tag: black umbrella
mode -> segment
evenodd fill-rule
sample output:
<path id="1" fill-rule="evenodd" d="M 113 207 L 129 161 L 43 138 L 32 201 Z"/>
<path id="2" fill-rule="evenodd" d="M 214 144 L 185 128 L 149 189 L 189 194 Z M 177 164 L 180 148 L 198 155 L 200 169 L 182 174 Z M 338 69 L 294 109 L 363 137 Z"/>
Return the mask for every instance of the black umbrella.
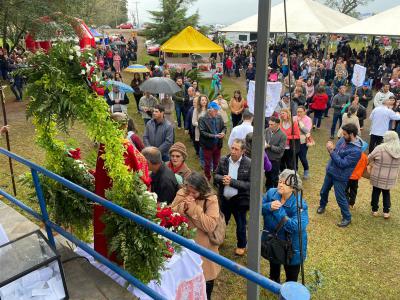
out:
<path id="1" fill-rule="evenodd" d="M 169 78 L 163 77 L 155 77 L 148 79 L 142 83 L 139 87 L 141 91 L 145 92 L 149 92 L 155 94 L 163 93 L 170 94 L 174 94 L 180 91 L 181 89 L 175 82 Z"/>

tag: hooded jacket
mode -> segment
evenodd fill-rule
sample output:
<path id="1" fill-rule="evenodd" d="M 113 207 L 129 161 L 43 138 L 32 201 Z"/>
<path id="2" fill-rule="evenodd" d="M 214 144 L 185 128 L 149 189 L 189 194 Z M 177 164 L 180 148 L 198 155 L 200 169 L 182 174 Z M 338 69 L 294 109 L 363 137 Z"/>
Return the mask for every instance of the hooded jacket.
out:
<path id="1" fill-rule="evenodd" d="M 389 190 L 395 186 L 396 184 L 400 168 L 400 149 L 396 148 L 392 148 L 388 146 L 384 143 L 376 147 L 373 152 L 368 155 L 368 160 L 372 167 L 370 179 L 371 185 L 385 190 Z"/>
<path id="2" fill-rule="evenodd" d="M 330 154 L 331 158 L 328 163 L 326 170 L 326 172 L 336 180 L 344 182 L 347 182 L 351 175 L 354 169 L 361 157 L 363 141 L 359 137 L 353 142 L 347 143 L 343 137 L 337 142 L 334 151 Z"/>

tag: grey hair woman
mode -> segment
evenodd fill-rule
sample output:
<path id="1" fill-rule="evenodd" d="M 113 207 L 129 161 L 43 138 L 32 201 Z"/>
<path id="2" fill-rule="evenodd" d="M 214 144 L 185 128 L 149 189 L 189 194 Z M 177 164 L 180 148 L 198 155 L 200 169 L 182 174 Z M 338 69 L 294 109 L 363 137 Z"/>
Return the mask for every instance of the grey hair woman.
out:
<path id="1" fill-rule="evenodd" d="M 269 189 L 262 199 L 262 213 L 264 221 L 264 228 L 262 238 L 264 241 L 269 234 L 274 232 L 282 221 L 283 225 L 277 233 L 278 237 L 283 240 L 291 240 L 292 243 L 293 255 L 289 262 L 284 265 L 286 276 L 286 281 L 297 281 L 301 263 L 305 260 L 307 252 L 307 236 L 308 214 L 308 207 L 304 199 L 300 199 L 302 208 L 300 213 L 301 225 L 301 232 L 299 232 L 297 201 L 295 194 L 295 187 L 302 189 L 302 182 L 299 176 L 292 170 L 284 169 L 279 176 L 279 180 L 278 187 Z M 281 263 L 270 260 L 270 279 L 276 282 L 280 283 L 280 275 Z"/>

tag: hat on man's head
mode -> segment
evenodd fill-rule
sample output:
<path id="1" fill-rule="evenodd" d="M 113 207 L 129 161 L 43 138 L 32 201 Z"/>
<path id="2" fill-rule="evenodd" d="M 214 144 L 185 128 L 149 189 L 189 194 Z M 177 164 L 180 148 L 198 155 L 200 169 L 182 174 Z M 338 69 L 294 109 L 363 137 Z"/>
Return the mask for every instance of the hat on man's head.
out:
<path id="1" fill-rule="evenodd" d="M 363 87 L 369 87 L 370 85 L 370 83 L 366 81 L 366 82 L 363 83 Z"/>
<path id="2" fill-rule="evenodd" d="M 289 98 L 290 97 L 290 93 L 286 93 L 281 97 L 284 98 L 284 97 Z"/>
<path id="3" fill-rule="evenodd" d="M 221 108 L 218 104 L 214 102 L 210 102 L 208 105 L 208 109 L 220 110 Z"/>

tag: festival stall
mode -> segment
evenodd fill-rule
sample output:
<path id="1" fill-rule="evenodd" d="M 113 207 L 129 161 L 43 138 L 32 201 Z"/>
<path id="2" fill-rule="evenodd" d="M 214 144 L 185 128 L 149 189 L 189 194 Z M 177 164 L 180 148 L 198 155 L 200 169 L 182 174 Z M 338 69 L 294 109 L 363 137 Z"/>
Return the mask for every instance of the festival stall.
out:
<path id="1" fill-rule="evenodd" d="M 160 48 L 161 52 L 172 53 L 220 53 L 224 51 L 222 47 L 215 43 L 192 27 L 188 26 L 179 33 L 171 38 L 163 44 Z M 205 77 L 212 77 L 213 70 L 210 62 L 206 63 L 198 63 L 197 67 L 204 78 Z M 178 68 L 188 70 L 192 69 L 193 66 L 192 63 L 167 63 L 169 68 Z M 217 69 L 222 69 L 222 63 L 217 63 L 214 70 Z"/>

